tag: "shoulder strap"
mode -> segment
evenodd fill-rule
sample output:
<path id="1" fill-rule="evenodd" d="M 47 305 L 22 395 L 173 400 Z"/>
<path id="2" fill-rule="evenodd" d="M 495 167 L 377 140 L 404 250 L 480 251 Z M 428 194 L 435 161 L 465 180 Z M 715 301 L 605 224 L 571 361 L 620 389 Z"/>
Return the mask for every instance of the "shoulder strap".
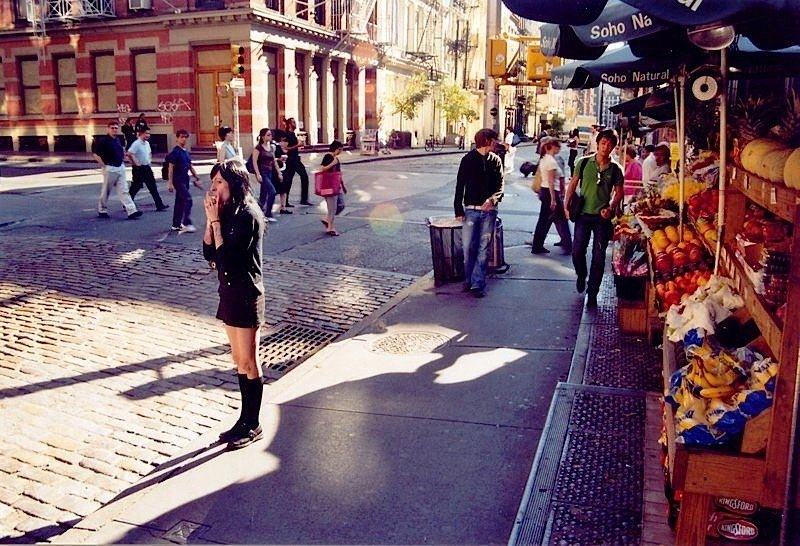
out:
<path id="1" fill-rule="evenodd" d="M 582 190 L 583 176 L 584 170 L 589 158 L 593 156 L 593 153 L 592 155 L 588 155 L 583 158 L 582 157 L 581 163 L 579 169 L 578 177 L 579 179 L 579 186 Z"/>

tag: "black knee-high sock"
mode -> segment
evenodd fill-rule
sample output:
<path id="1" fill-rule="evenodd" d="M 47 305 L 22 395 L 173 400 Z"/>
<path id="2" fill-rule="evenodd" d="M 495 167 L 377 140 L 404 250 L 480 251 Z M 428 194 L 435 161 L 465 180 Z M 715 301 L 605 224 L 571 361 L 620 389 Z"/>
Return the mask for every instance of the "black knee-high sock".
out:
<path id="1" fill-rule="evenodd" d="M 237 373 L 238 382 L 241 398 L 241 405 L 240 414 L 238 422 L 242 422 L 245 421 L 247 413 L 246 412 L 246 406 L 245 402 L 246 398 L 247 383 L 248 379 L 246 374 Z"/>
<path id="2" fill-rule="evenodd" d="M 259 425 L 259 414 L 262 400 L 263 390 L 263 383 L 261 378 L 259 377 L 253 379 L 246 379 L 248 385 L 246 390 L 248 391 L 245 420 L 250 428 L 253 429 Z"/>

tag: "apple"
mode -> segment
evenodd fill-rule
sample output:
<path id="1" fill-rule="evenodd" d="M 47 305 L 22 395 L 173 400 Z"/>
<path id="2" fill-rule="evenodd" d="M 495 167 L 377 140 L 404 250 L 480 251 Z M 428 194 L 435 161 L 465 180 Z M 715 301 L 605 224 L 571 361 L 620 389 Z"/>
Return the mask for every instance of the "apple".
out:
<path id="1" fill-rule="evenodd" d="M 682 250 L 678 249 L 672 253 L 672 261 L 674 267 L 680 267 L 685 266 L 689 262 L 689 258 L 686 252 Z"/>
<path id="2" fill-rule="evenodd" d="M 691 247 L 688 252 L 688 257 L 689 261 L 693 263 L 697 263 L 701 261 L 703 257 L 703 252 L 699 247 L 695 245 L 691 245 Z"/>
<path id="3" fill-rule="evenodd" d="M 655 266 L 658 271 L 663 273 L 667 273 L 672 269 L 673 265 L 673 261 L 670 255 L 664 252 L 659 252 L 655 258 Z"/>

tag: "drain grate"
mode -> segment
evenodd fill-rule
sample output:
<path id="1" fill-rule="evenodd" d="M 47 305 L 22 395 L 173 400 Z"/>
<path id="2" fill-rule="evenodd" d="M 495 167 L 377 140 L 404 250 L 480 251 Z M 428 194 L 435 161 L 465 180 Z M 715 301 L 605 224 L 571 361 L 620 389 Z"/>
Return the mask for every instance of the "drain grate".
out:
<path id="1" fill-rule="evenodd" d="M 264 376 L 269 379 L 278 379 L 313 354 L 334 340 L 339 334 L 324 330 L 286 322 L 282 322 L 275 326 L 270 333 L 261 338 L 260 347 L 261 364 Z"/>
<path id="2" fill-rule="evenodd" d="M 645 404 L 644 392 L 593 386 L 560 383 L 556 389 L 545 429 L 540 439 L 538 451 L 509 543 L 516 546 L 539 544 L 629 544 L 640 540 L 641 533 Z"/>
<path id="3" fill-rule="evenodd" d="M 383 353 L 397 355 L 403 355 L 427 353 L 445 344 L 449 341 L 448 337 L 442 334 L 430 332 L 399 332 L 382 336 L 369 344 L 369 350 L 373 352 Z"/>
<path id="4" fill-rule="evenodd" d="M 558 545 L 612 545 L 616 546 L 631 545 L 639 545 L 641 541 L 641 513 L 629 511 L 618 511 L 601 508 L 568 505 L 564 504 L 554 504 L 549 525 L 549 544 Z"/>
<path id="5" fill-rule="evenodd" d="M 170 542 L 180 544 L 187 544 L 191 538 L 194 543 L 200 536 L 210 528 L 210 526 L 185 520 L 182 520 L 165 533 L 162 538 Z"/>

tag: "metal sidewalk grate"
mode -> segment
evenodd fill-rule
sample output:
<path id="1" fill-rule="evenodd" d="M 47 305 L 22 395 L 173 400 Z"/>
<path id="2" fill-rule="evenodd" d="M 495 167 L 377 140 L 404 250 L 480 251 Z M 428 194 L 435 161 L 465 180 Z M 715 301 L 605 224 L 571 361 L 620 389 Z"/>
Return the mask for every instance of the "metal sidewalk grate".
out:
<path id="1" fill-rule="evenodd" d="M 266 335 L 261 338 L 260 345 L 260 354 L 262 370 L 265 378 L 272 379 L 278 379 L 309 357 L 334 340 L 340 334 L 316 328 L 285 322 L 278 324 Z"/>
<path id="2" fill-rule="evenodd" d="M 645 422 L 645 393 L 640 391 L 561 383 L 557 387 L 509 544 L 513 545 L 568 544 L 635 544 L 641 540 L 644 432 Z"/>

